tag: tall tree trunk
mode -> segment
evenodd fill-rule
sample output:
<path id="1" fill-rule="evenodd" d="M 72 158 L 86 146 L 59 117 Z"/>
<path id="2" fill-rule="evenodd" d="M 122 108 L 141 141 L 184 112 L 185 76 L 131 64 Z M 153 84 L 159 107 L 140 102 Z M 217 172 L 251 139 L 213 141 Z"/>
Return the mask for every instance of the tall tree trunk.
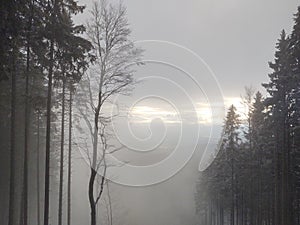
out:
<path id="1" fill-rule="evenodd" d="M 38 109 L 37 122 L 37 143 L 36 154 L 37 165 L 36 163 L 37 175 L 36 181 L 37 189 L 37 225 L 40 225 L 41 220 L 39 219 L 41 218 L 40 215 L 40 171 L 39 173 L 40 167 L 40 162 L 39 164 L 40 157 L 39 153 L 40 145 L 40 112 Z"/>
<path id="2" fill-rule="evenodd" d="M 97 164 L 97 158 L 98 136 L 99 116 L 101 108 L 102 100 L 101 95 L 102 95 L 101 91 L 99 91 L 98 98 L 98 103 L 97 107 L 95 111 L 94 123 L 93 142 L 93 147 L 92 160 L 90 177 L 89 182 L 89 187 L 88 192 L 91 214 L 91 225 L 96 225 L 96 205 L 97 203 L 94 196 L 94 185 L 97 172 L 96 170 Z M 102 88 L 102 84 L 103 78 L 101 75 L 100 88 Z"/>
<path id="3" fill-rule="evenodd" d="M 91 225 L 96 225 L 96 203 L 94 197 L 94 185 L 96 174 L 96 172 L 93 167 L 92 169 L 91 167 L 91 171 L 89 183 L 89 191 L 88 191 L 90 207 L 91 213 L 90 211 L 91 221 Z"/>
<path id="4" fill-rule="evenodd" d="M 24 219 L 24 208 L 23 210 L 24 204 L 24 199 L 23 195 L 24 197 L 23 191 L 23 189 L 21 195 L 20 208 L 19 223 L 19 225 L 23 225 Z"/>
<path id="5" fill-rule="evenodd" d="M 58 225 L 62 225 L 62 206 L 63 188 L 63 180 L 64 168 L 63 170 L 64 164 L 64 138 L 65 114 L 65 89 L 66 83 L 64 75 L 64 70 L 63 73 L 63 84 L 62 103 L 62 110 L 61 129 L 61 142 L 60 161 L 60 170 L 59 189 L 59 198 L 58 217 Z"/>
<path id="6" fill-rule="evenodd" d="M 67 210 L 67 225 L 71 225 L 71 181 L 72 157 L 72 100 L 73 102 L 72 95 L 72 84 L 70 80 L 70 85 L 69 90 L 70 90 L 69 109 L 69 144 L 68 163 L 68 191 Z"/>
<path id="7" fill-rule="evenodd" d="M 286 126 L 284 121 L 283 126 L 283 135 L 282 133 L 283 139 L 283 145 L 281 151 L 282 152 L 281 159 L 281 163 L 282 167 L 281 172 L 281 225 L 289 225 L 287 224 L 286 213 L 287 204 L 286 193 L 286 154 L 287 150 L 286 139 Z M 285 121 L 285 118 L 284 119 Z"/>
<path id="8" fill-rule="evenodd" d="M 231 225 L 234 225 L 235 223 L 235 196 L 234 179 L 234 165 L 233 158 L 233 154 L 232 152 L 231 167 L 231 199 L 232 197 L 231 202 Z"/>
<path id="9" fill-rule="evenodd" d="M 24 128 L 25 126 L 24 133 L 24 155 L 23 176 L 23 208 L 22 206 L 23 212 L 23 224 L 26 225 L 28 224 L 28 143 L 29 137 L 28 139 L 29 127 L 30 114 L 29 103 L 29 89 L 30 57 L 30 40 L 31 36 L 30 34 L 31 30 L 32 16 L 32 4 L 30 0 L 31 16 L 28 22 L 27 38 L 26 61 L 26 68 L 25 89 L 25 121 Z"/>
<path id="10" fill-rule="evenodd" d="M 94 139 L 93 150 L 93 161 L 92 163 L 90 176 L 89 183 L 89 187 L 88 191 L 91 214 L 91 225 L 96 225 L 96 201 L 94 195 L 94 185 L 97 172 L 95 169 L 96 168 L 97 152 L 98 133 L 98 127 L 99 126 L 95 127 Z"/>
<path id="11" fill-rule="evenodd" d="M 280 190 L 279 186 L 280 182 L 280 165 L 279 146 L 279 142 L 278 138 L 279 134 L 279 131 L 276 131 L 276 146 L 274 150 L 274 169 L 275 179 L 274 184 L 275 182 L 274 193 L 274 214 L 273 212 L 274 218 L 273 218 L 275 225 L 280 225 Z"/>
<path id="12" fill-rule="evenodd" d="M 9 210 L 8 225 L 13 225 L 14 223 L 15 200 L 15 117 L 16 95 L 16 61 L 17 55 L 16 40 L 13 40 L 13 53 L 12 58 L 11 79 L 11 104 L 10 133 L 10 179 L 9 206 Z"/>
<path id="13" fill-rule="evenodd" d="M 106 184 L 107 192 L 109 207 L 110 222 L 110 225 L 113 225 L 113 219 L 112 204 L 110 192 L 109 183 L 107 180 Z"/>
<path id="14" fill-rule="evenodd" d="M 53 76 L 54 46 L 54 42 L 55 41 L 51 40 L 50 51 L 50 57 L 48 79 L 48 83 L 47 104 L 47 111 L 46 132 L 46 140 L 45 161 L 45 187 L 44 208 L 44 225 L 48 225 L 49 223 L 49 196 L 50 176 L 50 150 L 51 120 L 51 111 L 52 105 L 51 101 L 52 95 L 52 82 Z"/>

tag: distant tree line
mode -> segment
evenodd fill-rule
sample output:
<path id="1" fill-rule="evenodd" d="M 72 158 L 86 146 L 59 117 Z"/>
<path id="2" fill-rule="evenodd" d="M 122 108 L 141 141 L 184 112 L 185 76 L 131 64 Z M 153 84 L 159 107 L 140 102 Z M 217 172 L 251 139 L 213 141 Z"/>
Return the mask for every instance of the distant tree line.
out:
<path id="1" fill-rule="evenodd" d="M 243 120 L 233 105 L 229 109 L 225 119 L 222 137 L 213 161 L 204 171 L 200 173 L 195 200 L 200 220 L 198 224 L 208 225 L 300 225 L 300 219 L 300 6 L 294 18 L 295 23 L 291 34 L 287 35 L 285 31 L 282 32 L 277 44 L 274 61 L 268 64 L 273 71 L 269 74 L 270 81 L 262 86 L 269 92 L 265 98 L 258 91 L 255 95 L 249 88 L 246 92 L 245 103 L 249 112 Z"/>

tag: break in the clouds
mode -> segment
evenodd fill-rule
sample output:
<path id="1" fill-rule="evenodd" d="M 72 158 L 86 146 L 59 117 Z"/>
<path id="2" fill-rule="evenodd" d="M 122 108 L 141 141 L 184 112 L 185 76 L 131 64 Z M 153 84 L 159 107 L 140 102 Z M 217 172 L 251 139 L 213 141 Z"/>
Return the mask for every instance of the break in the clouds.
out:
<path id="1" fill-rule="evenodd" d="M 194 112 L 188 109 L 184 109 L 184 104 L 181 110 L 182 114 L 179 113 L 179 110 L 172 106 L 173 105 L 166 104 L 162 101 L 155 101 L 147 99 L 147 101 L 139 103 L 131 108 L 124 111 L 128 118 L 128 123 L 140 123 L 149 124 L 156 120 L 160 119 L 163 123 L 170 124 L 193 123 L 208 125 L 212 124 L 217 125 L 223 122 L 223 112 L 224 110 L 223 103 L 217 103 L 213 104 L 205 103 L 196 103 Z M 237 109 L 237 110 L 243 119 L 246 113 L 247 113 L 247 109 L 241 98 L 237 97 L 228 97 L 224 99 L 225 110 L 233 104 Z M 215 117 L 213 117 L 212 111 L 215 111 Z"/>

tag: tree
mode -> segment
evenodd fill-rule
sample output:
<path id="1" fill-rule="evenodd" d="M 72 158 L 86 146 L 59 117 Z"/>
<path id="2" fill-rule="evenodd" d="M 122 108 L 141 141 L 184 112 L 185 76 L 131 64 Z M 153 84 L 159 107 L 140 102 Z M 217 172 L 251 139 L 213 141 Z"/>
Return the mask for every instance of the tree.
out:
<path id="1" fill-rule="evenodd" d="M 239 172 L 236 168 L 241 168 L 241 162 L 237 161 L 240 159 L 240 146 L 241 142 L 240 137 L 240 121 L 239 116 L 236 112 L 236 109 L 232 104 L 228 110 L 224 123 L 223 131 L 217 151 L 217 153 L 213 161 L 206 170 L 201 173 L 196 195 L 198 199 L 196 201 L 197 205 L 197 209 L 201 214 L 204 219 L 203 224 L 216 224 L 220 225 L 227 224 L 225 212 L 229 212 L 230 224 L 235 224 L 238 215 L 237 196 Z"/>
<path id="2" fill-rule="evenodd" d="M 71 82 L 70 81 L 69 92 L 69 132 L 69 136 L 68 149 L 69 147 L 68 156 L 68 168 L 67 187 L 67 225 L 71 225 L 71 178 L 72 160 L 72 110 L 73 104 L 72 106 L 73 98 L 73 87 Z"/>
<path id="3" fill-rule="evenodd" d="M 235 172 L 236 162 L 236 156 L 238 148 L 239 138 L 239 124 L 240 126 L 239 116 L 236 112 L 236 108 L 232 105 L 231 105 L 228 111 L 226 118 L 224 129 L 223 139 L 223 143 L 222 144 L 225 149 L 228 158 L 226 159 L 230 160 L 231 178 L 231 194 L 232 192 L 231 199 L 231 224 L 234 225 L 235 223 L 235 211 L 236 205 L 235 207 L 236 201 L 235 191 L 236 189 L 236 176 Z"/>
<path id="4" fill-rule="evenodd" d="M 0 8 L 2 19 L 0 25 L 0 53 L 1 109 L 1 132 L 10 129 L 10 135 L 4 135 L 1 139 L 1 149 L 10 149 L 3 152 L 4 156 L 1 165 L 6 159 L 6 152 L 10 157 L 10 176 L 1 180 L 9 179 L 10 184 L 9 193 L 9 206 L 2 209 L 8 208 L 8 224 L 13 224 L 17 222 L 15 218 L 20 217 L 20 224 L 29 224 L 29 199 L 33 196 L 29 192 L 35 184 L 29 182 L 30 171 L 33 149 L 37 150 L 37 172 L 36 176 L 37 196 L 37 211 L 40 209 L 39 186 L 39 167 L 45 163 L 39 161 L 40 145 L 43 141 L 43 133 L 40 135 L 40 127 L 43 127 L 43 119 L 45 104 L 45 89 L 48 89 L 47 138 L 45 175 L 45 223 L 48 223 L 49 213 L 49 177 L 50 145 L 54 140 L 50 140 L 51 124 L 54 112 L 50 112 L 52 108 L 51 100 L 54 80 L 58 83 L 61 72 L 61 63 L 65 63 L 66 71 L 65 76 L 74 83 L 78 82 L 88 64 L 86 59 L 91 46 L 90 42 L 81 37 L 86 28 L 82 26 L 75 26 L 72 22 L 72 15 L 82 12 L 84 7 L 78 6 L 73 0 L 55 0 L 45 1 L 25 0 L 27 1 L 4 1 Z M 17 169 L 19 164 L 23 166 L 22 172 Z M 10 125 L 2 123 L 5 120 L 10 120 Z M 6 103 L 5 107 L 1 104 L 9 100 L 10 104 Z M 36 149 L 33 144 L 37 138 L 37 144 Z M 44 82 L 47 74 L 48 85 Z M 38 223 L 41 216 L 37 213 Z M 21 200 L 17 197 L 21 191 Z M 10 105 L 9 111 L 7 105 Z"/>
<path id="5" fill-rule="evenodd" d="M 11 225 L 14 223 L 15 193 L 15 154 L 16 150 L 15 146 L 16 126 L 15 120 L 16 116 L 16 86 L 17 66 L 19 58 L 19 49 L 21 44 L 20 33 L 23 29 L 22 28 L 23 23 L 22 22 L 20 14 L 20 10 L 25 4 L 18 1 L 10 1 L 1 4 L 1 15 L 3 15 L 3 20 L 1 23 L 1 39 L 0 43 L 1 48 L 0 59 L 1 70 L 0 81 L 5 80 L 10 78 L 11 84 L 10 122 L 10 178 L 9 209 L 8 224 Z"/>
<path id="6" fill-rule="evenodd" d="M 87 27 L 87 31 L 88 37 L 94 48 L 93 53 L 96 57 L 93 67 L 90 70 L 90 72 L 81 83 L 81 93 L 85 100 L 81 101 L 80 113 L 87 125 L 91 139 L 91 151 L 87 150 L 87 154 L 90 161 L 90 175 L 88 187 L 88 192 L 90 208 L 91 225 L 96 225 L 96 208 L 103 192 L 106 178 L 106 171 L 107 167 L 106 160 L 106 154 L 109 154 L 112 147 L 107 142 L 107 134 L 106 128 L 111 118 L 103 116 L 102 108 L 104 104 L 108 102 L 111 97 L 116 94 L 124 94 L 130 90 L 134 81 L 133 76 L 134 71 L 132 66 L 139 63 L 141 54 L 141 50 L 135 47 L 134 43 L 129 39 L 130 31 L 126 16 L 126 10 L 122 4 L 116 5 L 109 4 L 103 0 L 99 4 L 95 1 L 92 11 L 92 18 Z M 99 191 L 96 195 L 95 182 L 96 176 L 100 168 L 103 168 L 102 175 L 99 175 L 101 180 Z M 86 116 L 93 115 L 93 117 Z"/>
<path id="7" fill-rule="evenodd" d="M 30 117 L 29 86 L 29 82 L 31 66 L 31 42 L 32 24 L 34 8 L 34 4 L 32 0 L 28 0 L 27 8 L 25 8 L 25 14 L 27 13 L 29 15 L 26 22 L 26 35 L 25 33 L 26 39 L 26 62 L 25 95 L 25 110 L 24 139 L 24 158 L 23 163 L 24 161 L 23 168 L 23 200 L 22 198 L 23 204 L 22 209 L 24 217 L 23 220 L 23 224 L 26 225 L 28 224 L 28 164 L 29 156 L 28 158 L 29 127 Z"/>
<path id="8" fill-rule="evenodd" d="M 61 61 L 61 56 L 65 57 L 65 63 L 69 58 L 82 59 L 84 56 L 84 52 L 90 47 L 88 42 L 78 36 L 78 33 L 83 32 L 83 26 L 78 26 L 72 27 L 71 19 L 70 15 L 79 13 L 83 11 L 84 7 L 80 6 L 74 1 L 69 1 L 56 0 L 52 1 L 49 1 L 46 8 L 50 13 L 48 20 L 48 24 L 46 24 L 43 36 L 41 42 L 47 39 L 49 44 L 47 47 L 46 58 L 43 60 L 48 71 L 48 79 L 47 110 L 46 137 L 45 178 L 45 186 L 44 209 L 44 225 L 48 225 L 49 217 L 49 199 L 50 171 L 50 151 L 51 119 L 53 74 L 55 67 L 55 61 L 57 60 Z M 78 46 L 77 50 L 73 52 L 69 50 L 66 54 L 61 55 L 61 51 L 64 53 L 63 49 L 67 47 L 74 48 L 77 44 Z M 79 48 L 82 52 L 78 51 Z M 69 65 L 73 68 L 72 64 Z"/>
<path id="9" fill-rule="evenodd" d="M 59 196 L 58 219 L 58 224 L 61 225 L 62 223 L 62 200 L 63 193 L 64 155 L 64 151 L 65 113 L 65 99 L 67 84 L 69 81 L 70 95 L 71 97 L 73 89 L 73 84 L 79 82 L 81 78 L 88 66 L 88 59 L 87 54 L 91 48 L 91 44 L 86 40 L 80 37 L 76 37 L 70 38 L 68 33 L 79 34 L 84 33 L 85 29 L 83 26 L 74 26 L 70 17 L 65 11 L 62 18 L 65 26 L 64 30 L 67 31 L 62 38 L 63 39 L 69 38 L 71 43 L 68 43 L 65 45 L 60 46 L 59 64 L 60 66 L 61 72 L 59 75 L 58 79 L 60 79 L 62 84 L 62 92 L 61 99 L 62 97 L 61 112 L 62 116 L 61 121 L 61 128 L 60 161 Z M 70 127 L 72 122 L 71 115 L 72 99 L 70 99 L 70 112 L 69 127 Z M 69 141 L 71 141 L 71 134 L 69 134 Z M 71 132 L 69 128 L 69 133 Z"/>
<path id="10" fill-rule="evenodd" d="M 300 103 L 300 41 L 300 8 L 299 6 L 297 12 L 295 15 L 294 22 L 295 22 L 291 36 L 292 53 L 291 53 L 296 62 L 292 64 L 293 72 L 293 77 L 294 85 L 292 89 L 289 97 L 290 105 L 290 118 L 291 142 L 291 152 L 289 156 L 289 183 L 288 185 L 290 194 L 289 199 L 290 205 L 289 210 L 294 218 L 290 223 L 294 223 L 299 222 L 300 215 L 299 211 L 300 205 L 300 193 L 299 189 L 300 185 L 300 176 L 299 178 L 300 170 L 299 166 L 300 160 Z"/>
<path id="11" fill-rule="evenodd" d="M 273 135 L 275 143 L 275 157 L 274 161 L 275 165 L 275 194 L 275 213 L 277 223 L 284 225 L 289 224 L 290 219 L 287 211 L 290 203 L 288 195 L 289 171 L 289 157 L 291 149 L 290 146 L 290 134 L 289 117 L 290 111 L 289 106 L 290 102 L 289 98 L 290 92 L 295 84 L 292 73 L 292 66 L 294 62 L 291 52 L 291 45 L 290 36 L 289 38 L 283 30 L 277 46 L 277 50 L 275 54 L 275 59 L 274 63 L 270 63 L 270 68 L 274 70 L 269 76 L 271 81 L 267 84 L 264 85 L 271 96 L 266 99 L 266 104 L 269 109 L 269 120 L 274 133 Z"/>

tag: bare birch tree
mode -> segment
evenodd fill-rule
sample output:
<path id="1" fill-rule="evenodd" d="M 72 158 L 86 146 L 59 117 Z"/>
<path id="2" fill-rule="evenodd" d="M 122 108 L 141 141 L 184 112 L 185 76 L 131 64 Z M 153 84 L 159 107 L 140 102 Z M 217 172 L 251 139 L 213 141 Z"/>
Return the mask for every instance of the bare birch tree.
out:
<path id="1" fill-rule="evenodd" d="M 130 91 L 134 84 L 133 73 L 135 72 L 133 66 L 140 64 L 140 60 L 142 51 L 134 45 L 134 43 L 129 39 L 131 31 L 126 16 L 126 9 L 121 3 L 117 5 L 109 4 L 104 0 L 99 3 L 95 2 L 91 12 L 92 16 L 87 26 L 87 31 L 88 37 L 94 48 L 95 59 L 94 64 L 81 82 L 77 95 L 81 95 L 77 104 L 79 111 L 80 117 L 87 127 L 89 139 L 84 140 L 88 160 L 90 167 L 90 174 L 88 186 L 88 194 L 90 209 L 91 225 L 96 225 L 96 219 L 97 205 L 102 196 L 106 181 L 107 164 L 106 155 L 116 151 L 114 147 L 107 142 L 109 135 L 107 131 L 107 125 L 111 122 L 111 118 L 103 113 L 103 106 L 110 101 L 111 97 L 117 94 L 126 94 Z M 97 172 L 100 177 L 99 188 L 94 188 L 97 184 L 96 180 Z"/>

